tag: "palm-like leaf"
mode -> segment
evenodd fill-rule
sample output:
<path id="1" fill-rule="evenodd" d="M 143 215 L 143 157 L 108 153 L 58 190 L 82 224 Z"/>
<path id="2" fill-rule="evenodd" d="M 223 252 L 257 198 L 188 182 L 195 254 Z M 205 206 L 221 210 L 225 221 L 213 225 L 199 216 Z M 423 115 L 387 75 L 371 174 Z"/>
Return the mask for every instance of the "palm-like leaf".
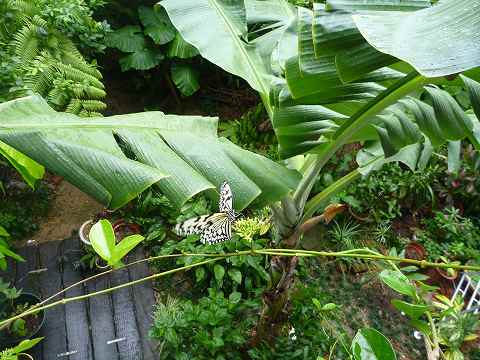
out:
<path id="1" fill-rule="evenodd" d="M 241 149 L 216 135 L 217 119 L 196 116 L 169 116 L 157 111 L 85 120 L 74 115 L 54 112 L 40 97 L 28 97 L 0 104 L 0 140 L 65 178 L 80 189 L 113 208 L 122 206 L 152 184 L 157 184 L 162 192 L 176 205 L 180 206 L 195 194 L 204 191 L 214 196 L 219 185 L 227 179 L 235 194 L 235 206 L 239 211 L 254 202 L 260 205 L 278 200 L 294 188 L 299 180 L 299 174 L 265 158 Z M 134 154 L 135 160 L 128 158 L 123 149 Z M 266 173 L 258 173 L 259 168 L 267 169 Z"/>

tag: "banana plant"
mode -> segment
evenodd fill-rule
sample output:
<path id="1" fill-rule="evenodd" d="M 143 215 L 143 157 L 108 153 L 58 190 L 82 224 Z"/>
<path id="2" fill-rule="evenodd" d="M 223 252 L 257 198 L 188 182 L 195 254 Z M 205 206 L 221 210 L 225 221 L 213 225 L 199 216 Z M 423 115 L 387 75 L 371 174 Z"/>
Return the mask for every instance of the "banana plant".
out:
<path id="1" fill-rule="evenodd" d="M 244 0 L 240 1 L 208 0 L 163 0 L 157 5 L 165 8 L 173 24 L 185 40 L 197 48 L 202 56 L 225 70 L 243 78 L 259 93 L 271 120 L 279 142 L 279 154 L 303 175 L 295 190 L 280 201 L 271 205 L 277 230 L 276 243 L 281 247 L 299 248 L 304 233 L 326 218 L 325 214 L 318 215 L 329 203 L 331 197 L 359 178 L 391 161 L 401 161 L 413 169 L 424 167 L 434 149 L 447 144 L 449 151 L 449 163 L 458 163 L 460 141 L 469 141 L 480 151 L 480 91 L 477 47 L 479 40 L 475 27 L 480 19 L 479 1 L 445 0 L 433 6 L 429 0 L 383 1 L 328 0 L 313 4 L 313 9 L 292 6 L 285 0 Z M 264 296 L 265 307 L 256 333 L 259 340 L 273 338 L 281 326 L 282 313 L 286 310 L 297 258 L 273 258 L 271 263 L 272 279 L 278 280 Z M 344 144 L 360 142 L 364 145 L 357 158 L 359 167 L 311 198 L 310 192 L 324 166 Z M 452 96 L 441 88 L 446 82 L 467 88 L 473 110 L 465 112 Z M 210 18 L 209 27 L 199 32 L 204 18 Z"/>

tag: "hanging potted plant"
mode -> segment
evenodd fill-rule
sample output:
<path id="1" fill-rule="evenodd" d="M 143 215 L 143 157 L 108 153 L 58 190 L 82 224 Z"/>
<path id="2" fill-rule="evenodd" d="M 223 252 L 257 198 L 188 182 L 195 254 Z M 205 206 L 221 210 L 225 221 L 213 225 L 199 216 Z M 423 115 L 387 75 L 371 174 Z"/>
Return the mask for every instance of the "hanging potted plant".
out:
<path id="1" fill-rule="evenodd" d="M 0 348 L 6 348 L 32 337 L 36 335 L 42 327 L 45 320 L 45 315 L 42 311 L 28 315 L 20 319 L 15 320 L 0 328 Z M 4 319 L 13 317 L 25 311 L 41 301 L 38 297 L 29 293 L 24 293 L 13 287 L 9 287 L 9 283 L 4 283 L 0 281 L 0 318 Z"/>

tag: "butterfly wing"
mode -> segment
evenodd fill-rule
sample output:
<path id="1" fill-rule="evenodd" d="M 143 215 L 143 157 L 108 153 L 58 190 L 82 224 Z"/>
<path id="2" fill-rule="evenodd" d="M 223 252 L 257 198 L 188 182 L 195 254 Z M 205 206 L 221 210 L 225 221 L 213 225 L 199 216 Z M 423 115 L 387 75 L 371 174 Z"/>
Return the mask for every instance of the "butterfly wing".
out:
<path id="1" fill-rule="evenodd" d="M 233 207 L 233 194 L 229 185 L 226 181 L 221 185 L 220 189 L 219 210 L 220 212 L 224 212 L 228 214 L 232 214 L 234 212 Z"/>
<path id="2" fill-rule="evenodd" d="M 226 213 L 218 213 L 211 215 L 212 218 L 207 226 L 205 226 L 201 234 L 201 243 L 206 244 L 214 244 L 231 240 L 231 223 L 229 218 Z"/>
<path id="3" fill-rule="evenodd" d="M 185 236 L 193 234 L 201 234 L 208 222 L 208 220 L 212 215 L 205 215 L 189 219 L 182 223 L 176 225 L 174 231 L 177 235 L 181 236 Z"/>

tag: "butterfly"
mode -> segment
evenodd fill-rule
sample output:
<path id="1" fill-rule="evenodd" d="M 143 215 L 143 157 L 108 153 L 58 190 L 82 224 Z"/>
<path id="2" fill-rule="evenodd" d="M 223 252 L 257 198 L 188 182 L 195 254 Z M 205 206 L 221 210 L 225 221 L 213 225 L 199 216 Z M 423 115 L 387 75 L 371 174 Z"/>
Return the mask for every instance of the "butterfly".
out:
<path id="1" fill-rule="evenodd" d="M 175 233 L 180 236 L 184 236 L 192 234 L 200 234 L 200 241 L 204 244 L 214 244 L 230 240 L 231 238 L 231 228 L 238 216 L 233 207 L 233 194 L 228 183 L 224 181 L 220 188 L 219 212 L 211 215 L 204 215 L 190 219 L 180 224 L 177 224 L 175 228 Z"/>

